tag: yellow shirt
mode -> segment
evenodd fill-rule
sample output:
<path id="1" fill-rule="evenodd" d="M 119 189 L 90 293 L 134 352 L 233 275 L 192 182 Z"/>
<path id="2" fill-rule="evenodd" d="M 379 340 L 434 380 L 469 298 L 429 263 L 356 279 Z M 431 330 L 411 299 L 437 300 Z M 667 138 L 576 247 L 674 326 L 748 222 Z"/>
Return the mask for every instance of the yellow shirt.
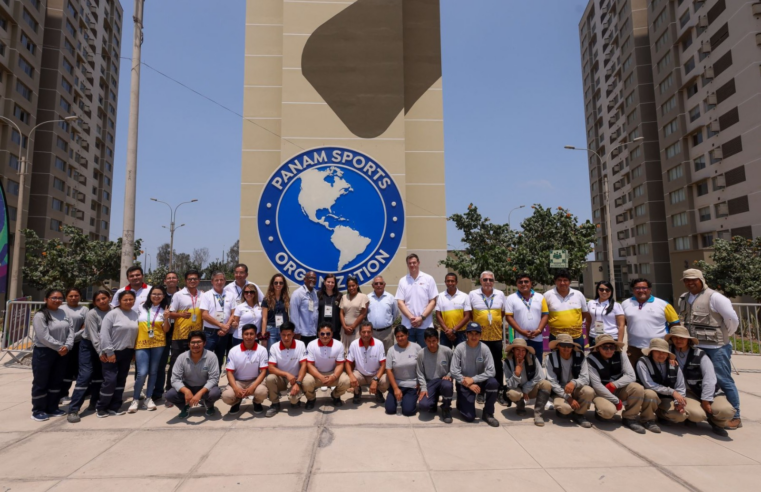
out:
<path id="1" fill-rule="evenodd" d="M 196 296 L 192 296 L 186 288 L 184 288 L 172 296 L 172 302 L 170 308 L 171 312 L 183 313 L 187 312 L 191 314 L 191 318 L 176 318 L 172 340 L 182 340 L 186 341 L 191 331 L 203 330 L 203 323 L 200 310 L 200 298 L 202 293 L 199 289 Z"/>
<path id="2" fill-rule="evenodd" d="M 469 296 L 461 291 L 457 290 L 454 296 L 451 295 L 445 290 L 437 296 L 435 311 L 440 312 L 446 328 L 453 329 L 461 322 L 467 311 L 471 311 Z M 466 327 L 464 325 L 459 331 L 464 331 Z"/>
<path id="3" fill-rule="evenodd" d="M 496 290 L 493 291 L 492 296 L 486 298 L 480 288 L 469 293 L 469 298 L 472 309 L 472 319 L 481 326 L 482 330 L 481 341 L 501 341 L 503 338 L 503 315 L 505 307 L 506 298 L 503 292 Z"/>
<path id="4" fill-rule="evenodd" d="M 559 295 L 555 289 L 551 289 L 544 294 L 549 312 L 549 318 L 548 323 L 551 335 L 556 336 L 563 333 L 568 334 L 573 338 L 577 338 L 582 336 L 583 312 L 588 312 L 587 301 L 583 294 L 579 291 L 574 289 L 570 289 L 569 294 L 564 298 Z"/>
<path id="5" fill-rule="evenodd" d="M 138 334 L 135 346 L 136 350 L 160 347 L 164 347 L 166 338 L 163 328 L 164 320 L 164 309 L 157 309 L 153 307 L 149 310 L 140 307 L 138 330 Z M 151 329 L 153 333 L 152 338 L 150 334 Z"/>

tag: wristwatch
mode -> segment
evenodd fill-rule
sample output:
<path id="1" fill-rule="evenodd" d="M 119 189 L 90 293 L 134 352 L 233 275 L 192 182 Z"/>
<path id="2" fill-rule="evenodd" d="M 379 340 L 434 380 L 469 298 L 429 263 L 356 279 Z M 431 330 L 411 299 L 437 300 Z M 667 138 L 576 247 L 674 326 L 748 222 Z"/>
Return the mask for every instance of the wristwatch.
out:
<path id="1" fill-rule="evenodd" d="M 372 378 L 374 380 L 372 381 L 378 382 L 379 380 L 379 379 L 377 376 Z"/>
<path id="2" fill-rule="evenodd" d="M 302 381 L 297 380 L 296 383 L 298 386 L 302 386 Z"/>

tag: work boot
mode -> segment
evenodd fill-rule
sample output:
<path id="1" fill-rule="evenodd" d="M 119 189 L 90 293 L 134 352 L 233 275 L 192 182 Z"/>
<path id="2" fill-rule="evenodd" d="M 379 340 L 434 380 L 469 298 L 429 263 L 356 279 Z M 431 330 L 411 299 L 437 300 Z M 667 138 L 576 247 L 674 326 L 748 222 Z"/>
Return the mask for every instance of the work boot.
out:
<path id="1" fill-rule="evenodd" d="M 685 420 L 683 423 L 686 427 L 691 428 L 697 428 L 698 424 L 689 420 Z"/>
<path id="2" fill-rule="evenodd" d="M 639 434 L 645 434 L 646 432 L 645 428 L 641 424 L 635 420 L 629 419 L 624 417 L 622 420 L 623 425 L 628 428 Z"/>
<path id="3" fill-rule="evenodd" d="M 544 407 L 550 397 L 550 393 L 544 390 L 539 390 L 535 401 L 534 410 L 534 422 L 536 426 L 544 426 L 545 422 L 543 418 L 542 413 L 544 411 Z"/>
<path id="4" fill-rule="evenodd" d="M 505 406 L 507 406 L 507 401 L 505 398 L 504 393 L 500 391 L 498 394 L 498 398 L 497 401 L 500 405 Z"/>
<path id="5" fill-rule="evenodd" d="M 591 428 L 592 424 L 586 419 L 584 415 L 578 414 L 573 414 L 572 419 L 574 421 L 581 427 L 584 428 Z"/>
<path id="6" fill-rule="evenodd" d="M 314 409 L 316 401 L 316 399 L 314 400 L 307 400 L 305 407 L 306 410 L 310 410 Z"/>
<path id="7" fill-rule="evenodd" d="M 80 418 L 78 414 L 74 412 L 72 412 L 68 414 L 67 419 L 69 423 L 79 423 L 81 419 Z"/>
<path id="8" fill-rule="evenodd" d="M 352 403 L 356 405 L 356 404 L 360 404 L 361 400 L 361 390 L 358 392 L 356 392 L 353 394 Z"/>
<path id="9" fill-rule="evenodd" d="M 522 397 L 516 404 L 516 414 L 519 415 L 524 415 L 527 413 L 525 407 L 525 401 Z"/>
<path id="10" fill-rule="evenodd" d="M 650 420 L 642 422 L 642 426 L 648 431 L 655 433 L 660 433 L 662 432 L 660 428 L 656 423 L 654 420 Z"/>
<path id="11" fill-rule="evenodd" d="M 384 405 L 385 403 L 385 398 L 381 391 L 380 390 L 376 390 L 375 397 L 376 403 L 378 403 L 380 405 Z"/>
<path id="12" fill-rule="evenodd" d="M 734 430 L 738 429 L 742 427 L 742 422 L 740 418 L 738 417 L 739 418 L 734 418 L 728 422 L 726 428 L 730 430 Z"/>
<path id="13" fill-rule="evenodd" d="M 494 417 L 492 414 L 484 414 L 483 416 L 483 420 L 490 426 L 495 427 L 499 427 L 499 423 Z"/>
<path id="14" fill-rule="evenodd" d="M 484 393 L 479 393 L 476 397 L 476 403 L 483 404 L 485 403 L 485 397 Z"/>
<path id="15" fill-rule="evenodd" d="M 445 423 L 450 424 L 452 423 L 451 410 L 449 409 L 442 409 L 442 421 Z"/>
<path id="16" fill-rule="evenodd" d="M 721 437 L 728 437 L 728 432 L 723 428 L 719 426 L 709 419 L 708 422 L 711 427 L 713 432 L 717 435 Z"/>

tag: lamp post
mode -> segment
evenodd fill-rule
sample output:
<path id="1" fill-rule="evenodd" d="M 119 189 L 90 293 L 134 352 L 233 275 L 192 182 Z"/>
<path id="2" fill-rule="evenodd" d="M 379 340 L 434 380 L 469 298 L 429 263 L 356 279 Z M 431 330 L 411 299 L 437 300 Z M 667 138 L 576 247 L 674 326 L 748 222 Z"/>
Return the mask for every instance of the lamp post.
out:
<path id="1" fill-rule="evenodd" d="M 525 205 L 521 205 L 517 207 L 516 207 L 511 210 L 510 211 L 508 215 L 508 227 L 511 228 L 511 214 L 516 210 L 520 209 L 525 208 Z"/>
<path id="2" fill-rule="evenodd" d="M 607 174 L 603 174 L 603 200 L 605 203 L 605 209 L 606 221 L 605 223 L 606 235 L 608 239 L 607 244 L 607 249 L 609 276 L 615 286 L 615 272 L 614 267 L 613 244 L 612 231 L 610 213 L 611 209 L 609 201 L 608 182 Z M 570 150 L 583 150 L 592 153 L 597 156 L 599 165 L 602 167 L 603 161 L 602 157 L 595 151 L 587 148 L 579 148 L 572 146 L 566 146 L 563 148 Z M 638 137 L 629 142 L 622 143 L 612 149 L 612 151 L 632 143 L 643 141 L 644 137 Z"/>
<path id="3" fill-rule="evenodd" d="M 21 284 L 20 279 L 20 254 L 22 223 L 24 202 L 26 193 L 25 188 L 26 176 L 31 172 L 31 163 L 29 160 L 29 151 L 31 147 L 32 136 L 36 129 L 43 125 L 52 123 L 77 121 L 80 117 L 75 115 L 64 118 L 46 121 L 39 123 L 30 130 L 27 140 L 27 147 L 25 156 L 20 155 L 24 137 L 19 128 L 15 123 L 4 117 L 0 118 L 13 124 L 19 133 L 19 156 L 20 160 L 18 173 L 19 175 L 19 189 L 17 213 L 14 231 L 14 240 L 12 256 L 11 280 L 8 299 L 14 299 L 19 297 Z"/>
<path id="4" fill-rule="evenodd" d="M 189 201 L 183 202 L 179 204 L 173 209 L 171 205 L 167 202 L 161 201 L 155 198 L 151 198 L 150 200 L 167 205 L 170 210 L 170 228 L 169 226 L 170 234 L 170 270 L 173 269 L 173 239 L 175 230 L 185 226 L 185 224 L 175 227 L 175 222 L 177 210 L 181 205 L 189 203 L 193 203 L 198 201 L 197 199 L 193 199 Z M 162 226 L 165 228 L 167 226 Z"/>

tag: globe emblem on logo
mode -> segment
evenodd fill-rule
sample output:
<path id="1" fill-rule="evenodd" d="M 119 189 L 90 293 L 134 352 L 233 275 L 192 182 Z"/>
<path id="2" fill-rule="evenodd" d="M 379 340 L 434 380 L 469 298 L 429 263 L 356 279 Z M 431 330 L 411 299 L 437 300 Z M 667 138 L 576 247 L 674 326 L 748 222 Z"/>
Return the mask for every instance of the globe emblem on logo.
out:
<path id="1" fill-rule="evenodd" d="M 405 215 L 401 195 L 392 177 L 377 161 L 362 153 L 351 149 L 338 147 L 320 147 L 303 152 L 285 162 L 273 174 L 265 185 L 258 207 L 258 229 L 264 251 L 277 270 L 294 282 L 301 283 L 307 270 L 316 272 L 319 280 L 330 272 L 336 274 L 339 286 L 343 286 L 348 275 L 356 276 L 361 284 L 369 281 L 387 267 L 399 249 L 405 225 Z"/>

